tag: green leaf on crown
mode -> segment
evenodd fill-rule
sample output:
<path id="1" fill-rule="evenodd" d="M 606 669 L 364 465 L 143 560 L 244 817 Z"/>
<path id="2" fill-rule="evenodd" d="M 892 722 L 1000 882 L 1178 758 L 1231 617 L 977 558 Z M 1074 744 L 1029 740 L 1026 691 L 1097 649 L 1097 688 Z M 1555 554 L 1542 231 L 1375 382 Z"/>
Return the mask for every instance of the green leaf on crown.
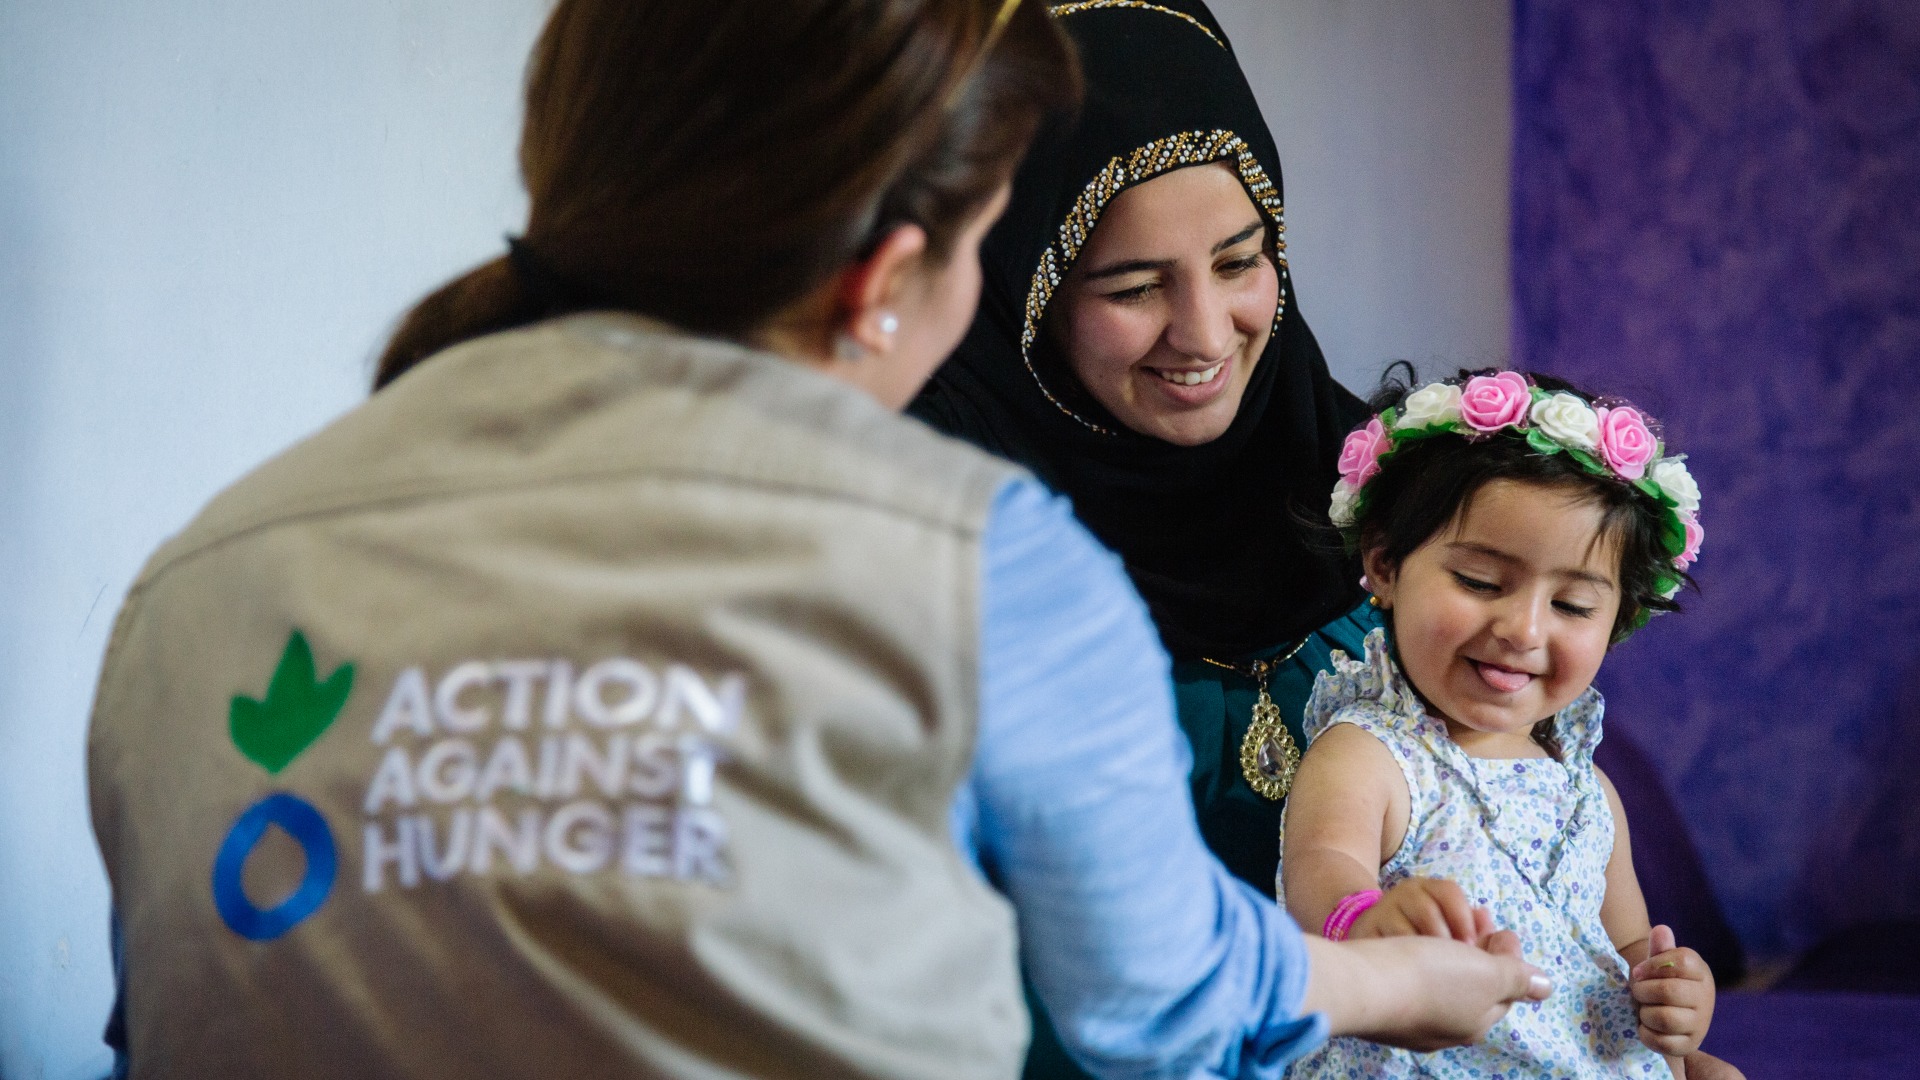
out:
<path id="1" fill-rule="evenodd" d="M 1590 452 L 1579 448 L 1566 448 L 1566 452 L 1584 467 L 1588 472 L 1600 475 L 1611 475 L 1611 471 L 1600 459 Z"/>
<path id="2" fill-rule="evenodd" d="M 1678 502 L 1670 496 L 1656 483 L 1649 478 L 1645 477 L 1632 483 L 1634 487 L 1650 496 L 1663 506 L 1670 509 L 1678 507 Z"/>
<path id="3" fill-rule="evenodd" d="M 1670 509 L 1663 516 L 1662 545 L 1668 555 L 1676 558 L 1685 552 L 1686 538 L 1685 528 L 1677 513 Z"/>
<path id="4" fill-rule="evenodd" d="M 1423 440 L 1435 436 L 1459 433 L 1453 426 L 1445 422 L 1441 422 L 1417 428 L 1399 429 L 1391 431 L 1393 440 L 1396 444 Z"/>
<path id="5" fill-rule="evenodd" d="M 1619 634 L 1616 638 L 1616 642 L 1622 640 L 1646 626 L 1654 613 L 1650 608 L 1642 607 L 1636 613 L 1623 633 Z"/>

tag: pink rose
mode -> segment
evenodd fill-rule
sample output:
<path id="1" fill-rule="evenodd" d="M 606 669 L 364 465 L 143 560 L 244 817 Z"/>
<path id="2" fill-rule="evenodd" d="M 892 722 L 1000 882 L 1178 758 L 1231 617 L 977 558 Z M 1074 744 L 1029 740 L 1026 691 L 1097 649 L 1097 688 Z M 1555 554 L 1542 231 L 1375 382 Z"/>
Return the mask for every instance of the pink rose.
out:
<path id="1" fill-rule="evenodd" d="M 1656 440 L 1640 412 L 1632 407 L 1597 409 L 1599 424 L 1599 449 L 1602 457 L 1618 477 L 1629 481 L 1639 480 L 1644 474 L 1647 466 L 1655 457 L 1658 449 Z"/>
<path id="2" fill-rule="evenodd" d="M 1340 455 L 1337 468 L 1347 482 L 1355 488 L 1362 486 L 1379 471 L 1378 458 L 1388 449 L 1389 443 L 1380 419 L 1376 416 L 1363 427 L 1355 430 L 1347 436 Z"/>
<path id="3" fill-rule="evenodd" d="M 1680 518 L 1685 532 L 1685 546 L 1682 554 L 1675 558 L 1675 568 L 1685 570 L 1695 562 L 1704 538 L 1704 531 L 1695 518 L 1691 515 L 1681 514 Z"/>
<path id="4" fill-rule="evenodd" d="M 1467 381 L 1462 390 L 1461 417 L 1465 424 L 1477 431 L 1491 433 L 1511 425 L 1518 425 L 1526 416 L 1531 403 L 1531 392 L 1523 376 L 1511 371 L 1504 371 L 1492 376 L 1474 376 Z"/>

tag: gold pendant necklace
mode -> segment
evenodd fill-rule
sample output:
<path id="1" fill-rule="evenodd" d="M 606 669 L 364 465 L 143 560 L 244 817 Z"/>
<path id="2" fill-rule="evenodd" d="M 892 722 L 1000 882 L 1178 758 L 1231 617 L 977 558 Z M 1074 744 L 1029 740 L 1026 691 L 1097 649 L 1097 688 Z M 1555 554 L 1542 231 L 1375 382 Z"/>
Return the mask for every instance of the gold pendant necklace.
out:
<path id="1" fill-rule="evenodd" d="M 1273 671 L 1293 658 L 1304 646 L 1307 639 L 1303 638 L 1283 655 L 1271 661 L 1257 661 L 1246 667 L 1203 657 L 1204 662 L 1252 679 L 1256 682 L 1258 693 L 1249 726 L 1240 748 L 1240 763 L 1244 777 L 1255 792 L 1268 800 L 1278 801 L 1285 798 L 1291 787 L 1301 756 L 1299 747 L 1284 724 L 1281 712 L 1270 696 L 1268 687 Z"/>

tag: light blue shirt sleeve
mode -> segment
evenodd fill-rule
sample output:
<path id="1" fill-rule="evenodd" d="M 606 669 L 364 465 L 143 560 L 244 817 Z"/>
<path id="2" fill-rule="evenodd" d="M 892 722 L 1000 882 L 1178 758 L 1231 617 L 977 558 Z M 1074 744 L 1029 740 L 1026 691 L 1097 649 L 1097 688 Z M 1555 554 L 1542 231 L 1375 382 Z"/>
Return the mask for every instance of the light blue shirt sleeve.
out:
<path id="1" fill-rule="evenodd" d="M 1279 1077 L 1286 1064 L 1326 1039 L 1325 1016 L 1299 1017 L 1309 962 L 1299 929 L 1275 903 L 1232 877 L 1202 845 L 1187 788 L 1190 749 L 1176 724 L 1169 661 L 1120 563 L 1074 520 L 1067 502 L 1026 478 L 1003 487 L 992 511 L 984 546 L 980 724 L 974 769 L 954 801 L 954 841 L 1013 903 L 1018 914 L 1023 965 L 1069 1051 L 1096 1077 Z"/>

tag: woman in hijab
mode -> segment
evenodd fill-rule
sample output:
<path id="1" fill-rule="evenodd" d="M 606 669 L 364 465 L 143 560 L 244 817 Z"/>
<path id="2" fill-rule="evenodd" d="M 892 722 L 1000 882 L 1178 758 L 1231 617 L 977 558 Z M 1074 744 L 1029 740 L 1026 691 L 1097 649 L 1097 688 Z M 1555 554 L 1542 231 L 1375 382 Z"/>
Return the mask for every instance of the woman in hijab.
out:
<path id="1" fill-rule="evenodd" d="M 1087 100 L 1076 117 L 1042 130 L 1016 177 L 1009 207 L 982 247 L 984 280 L 980 311 L 961 346 L 911 408 L 931 424 L 1026 466 L 1064 495 L 1093 534 L 1120 555 L 1173 659 L 1179 720 L 1191 749 L 1190 791 L 1207 845 L 1237 877 L 1269 895 L 1274 892 L 1279 815 L 1301 744 L 1301 714 L 1315 675 L 1336 647 L 1356 655 L 1375 620 L 1357 585 L 1358 574 L 1322 530 L 1343 436 L 1367 415 L 1363 402 L 1337 384 L 1300 313 L 1287 269 L 1280 164 L 1272 139 L 1221 27 L 1199 0 L 1085 0 L 1052 9 L 1080 50 Z M 1075 1074 L 1039 1023 L 1028 1076 Z"/>
<path id="2" fill-rule="evenodd" d="M 1306 695 L 1330 648 L 1357 648 L 1373 621 L 1360 601 L 1356 570 L 1319 536 L 1343 436 L 1366 415 L 1363 403 L 1336 383 L 1297 307 L 1286 265 L 1279 157 L 1223 32 L 1203 6 L 1192 1 L 1089 0 L 1053 9 L 1080 49 L 1088 97 L 1077 119 L 1042 130 L 1016 177 L 1009 207 L 984 243 L 981 309 L 956 355 L 938 373 L 910 410 L 938 427 L 1026 466 L 1071 500 L 1079 519 L 1122 559 L 1175 663 L 1180 719 L 1193 750 L 1192 791 L 1207 842 L 1234 874 L 1265 892 L 1274 889 L 1277 825 Z"/>
<path id="3" fill-rule="evenodd" d="M 1331 1031 L 1431 1047 L 1475 1038 L 1518 997 L 1545 995 L 1509 937 L 1492 952 L 1432 939 L 1340 944 L 1305 939 L 1273 903 L 1236 884 L 1208 855 L 1186 814 L 1164 657 L 1127 582 L 1072 517 L 1021 471 L 897 415 L 970 324 L 980 243 L 1041 114 L 1074 98 L 1071 52 L 1042 10 L 1011 0 L 561 0 L 529 71 L 521 159 L 531 203 L 524 236 L 416 306 L 390 344 L 370 400 L 229 488 L 151 560 L 127 598 L 104 665 L 89 742 L 94 822 L 119 913 L 124 1012 L 110 1032 L 136 1076 L 1011 1077 L 1027 1040 L 1017 953 L 1086 1059 L 1117 1075 L 1271 1075 Z M 1095 665 L 1035 664 L 1046 643 L 1071 640 Z"/>

